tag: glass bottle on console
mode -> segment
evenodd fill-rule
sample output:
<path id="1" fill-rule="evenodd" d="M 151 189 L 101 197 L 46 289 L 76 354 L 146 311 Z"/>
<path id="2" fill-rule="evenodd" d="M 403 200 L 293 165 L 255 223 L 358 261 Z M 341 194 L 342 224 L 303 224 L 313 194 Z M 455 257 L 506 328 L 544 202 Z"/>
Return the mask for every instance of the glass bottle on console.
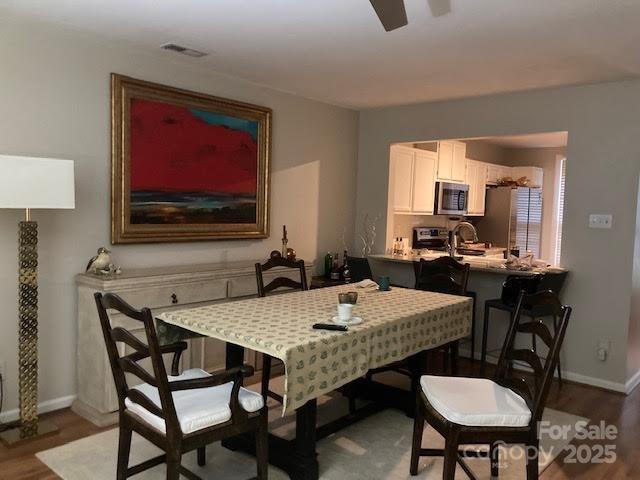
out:
<path id="1" fill-rule="evenodd" d="M 347 250 L 344 250 L 343 255 L 343 263 L 341 269 L 341 279 L 345 281 L 345 283 L 350 283 L 351 279 L 351 274 L 350 269 L 348 263 L 348 257 Z"/>
<path id="2" fill-rule="evenodd" d="M 333 257 L 331 253 L 329 252 L 328 251 L 324 258 L 324 275 L 326 279 L 330 279 L 331 273 L 333 266 Z"/>
<path id="3" fill-rule="evenodd" d="M 341 270 L 339 262 L 339 254 L 336 252 L 333 258 L 333 266 L 331 271 L 330 278 L 332 280 L 340 280 L 340 272 Z"/>

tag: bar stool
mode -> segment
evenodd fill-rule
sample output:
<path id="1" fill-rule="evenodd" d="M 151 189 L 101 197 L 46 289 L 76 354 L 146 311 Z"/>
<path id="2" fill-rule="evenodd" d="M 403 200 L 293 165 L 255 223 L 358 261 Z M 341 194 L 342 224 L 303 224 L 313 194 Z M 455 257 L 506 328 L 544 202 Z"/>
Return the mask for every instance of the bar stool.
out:
<path id="1" fill-rule="evenodd" d="M 498 299 L 490 299 L 485 302 L 481 356 L 481 376 L 485 376 L 487 349 L 487 342 L 490 314 L 491 308 L 509 312 L 513 317 L 516 307 L 517 299 L 521 291 L 531 294 L 543 291 L 551 291 L 559 297 L 561 291 L 567 276 L 568 272 L 548 272 L 544 274 L 527 276 L 519 275 L 509 275 L 503 285 L 502 297 Z M 549 317 L 553 318 L 554 334 L 558 326 L 558 319 L 552 310 L 543 305 L 537 305 L 530 308 L 523 304 L 522 315 L 529 317 L 533 323 L 538 319 Z M 559 381 L 562 385 L 561 364 L 558 360 L 557 370 Z M 532 349 L 537 352 L 535 335 L 532 335 Z"/>

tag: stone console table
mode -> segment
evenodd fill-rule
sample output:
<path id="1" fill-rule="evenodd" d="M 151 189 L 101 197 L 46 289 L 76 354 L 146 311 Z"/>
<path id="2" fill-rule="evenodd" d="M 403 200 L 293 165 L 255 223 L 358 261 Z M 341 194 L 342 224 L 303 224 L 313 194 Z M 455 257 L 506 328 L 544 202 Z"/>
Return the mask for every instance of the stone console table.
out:
<path id="1" fill-rule="evenodd" d="M 254 263 L 247 261 L 129 270 L 118 276 L 98 276 L 90 274 L 81 274 L 76 276 L 78 296 L 77 398 L 71 409 L 99 426 L 106 426 L 117 422 L 118 402 L 93 295 L 99 291 L 116 293 L 136 308 L 149 307 L 157 314 L 174 309 L 197 306 L 255 296 L 257 292 Z M 188 339 L 189 347 L 182 357 L 182 368 L 200 367 L 209 372 L 225 368 L 225 346 L 223 342 L 209 338 Z M 144 329 L 141 325 L 119 314 L 112 314 L 112 325 L 136 329 L 140 338 L 144 339 Z M 245 361 L 258 369 L 261 365 L 259 354 L 247 350 Z M 285 275 L 294 277 L 295 273 L 275 269 L 265 273 L 265 282 L 270 281 L 272 277 Z M 312 279 L 313 261 L 307 265 L 308 281 Z M 123 354 L 126 345 L 120 344 Z"/>

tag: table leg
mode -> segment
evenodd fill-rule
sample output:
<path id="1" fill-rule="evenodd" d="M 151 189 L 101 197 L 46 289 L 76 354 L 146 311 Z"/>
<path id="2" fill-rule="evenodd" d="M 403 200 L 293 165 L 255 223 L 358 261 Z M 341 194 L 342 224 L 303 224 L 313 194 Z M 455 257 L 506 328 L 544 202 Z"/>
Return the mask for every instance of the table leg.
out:
<path id="1" fill-rule="evenodd" d="M 244 347 L 231 343 L 226 342 L 226 368 L 227 370 L 244 364 Z"/>
<path id="2" fill-rule="evenodd" d="M 426 350 L 417 353 L 408 358 L 408 367 L 410 372 L 411 382 L 411 393 L 410 395 L 406 413 L 411 418 L 413 418 L 415 414 L 415 400 L 417 393 L 420 388 L 420 377 L 426 373 L 427 353 Z"/>
<path id="3" fill-rule="evenodd" d="M 317 401 L 314 399 L 309 401 L 300 408 L 296 410 L 296 427 L 295 452 L 293 460 L 287 470 L 292 480 L 316 480 L 319 476 L 319 469 L 316 448 Z M 289 452 L 281 452 L 285 457 Z"/>
<path id="4" fill-rule="evenodd" d="M 483 329 L 482 344 L 481 351 L 481 355 L 480 376 L 483 377 L 485 376 L 486 362 L 487 350 L 487 346 L 488 328 L 490 312 L 490 308 L 485 302 L 484 314 Z"/>
<path id="5" fill-rule="evenodd" d="M 286 440 L 270 434 L 268 439 L 269 443 L 269 463 L 280 468 L 286 472 L 292 480 L 317 480 L 319 476 L 319 469 L 316 448 L 317 403 L 314 398 L 296 410 L 296 438 L 292 441 Z M 240 450 L 255 454 L 255 440 L 252 435 L 240 435 L 222 441 L 223 446 L 232 450 Z M 226 368 L 228 369 L 244 364 L 244 348 L 231 343 L 226 343 Z"/>

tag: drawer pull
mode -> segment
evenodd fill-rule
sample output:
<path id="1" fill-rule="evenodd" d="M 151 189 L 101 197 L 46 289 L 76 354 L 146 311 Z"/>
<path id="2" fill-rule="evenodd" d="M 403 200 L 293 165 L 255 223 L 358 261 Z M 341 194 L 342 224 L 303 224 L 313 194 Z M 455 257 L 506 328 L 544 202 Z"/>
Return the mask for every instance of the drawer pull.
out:
<path id="1" fill-rule="evenodd" d="M 176 294 L 174 292 L 171 296 L 171 301 L 173 305 L 174 303 L 174 305 L 178 303 L 178 299 Z"/>

